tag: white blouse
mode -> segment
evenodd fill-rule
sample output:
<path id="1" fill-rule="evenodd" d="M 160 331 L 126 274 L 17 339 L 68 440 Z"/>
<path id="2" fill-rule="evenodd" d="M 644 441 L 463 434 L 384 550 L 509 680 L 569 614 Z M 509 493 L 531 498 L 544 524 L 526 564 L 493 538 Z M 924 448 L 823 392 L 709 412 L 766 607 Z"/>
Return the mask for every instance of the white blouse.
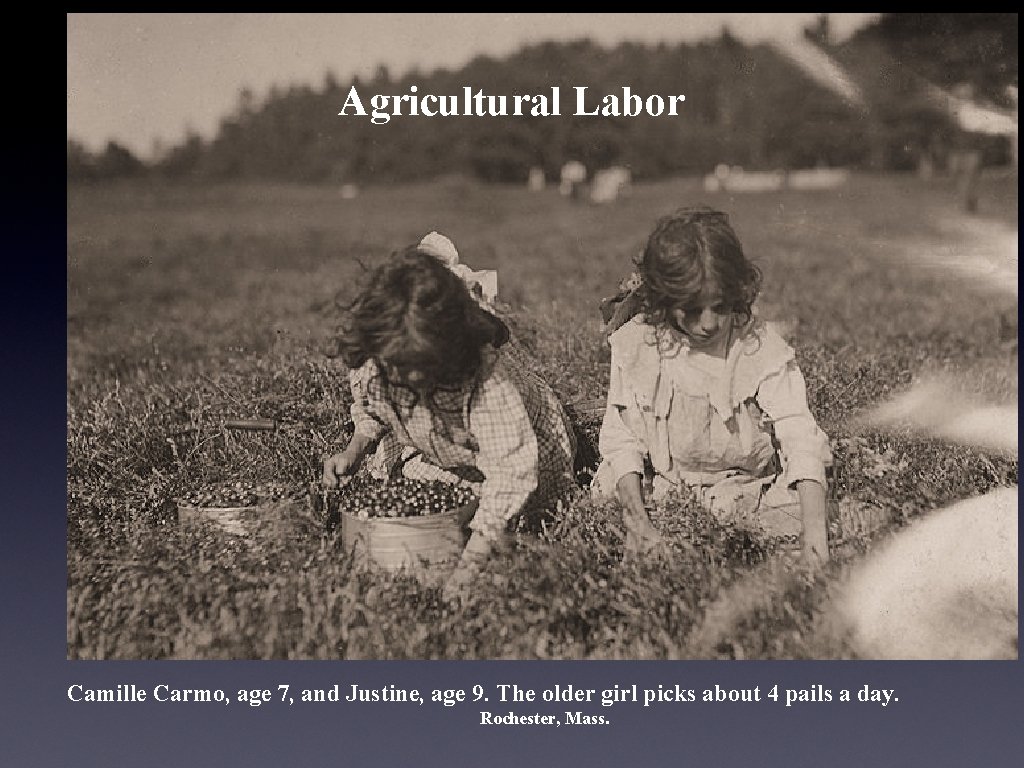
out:
<path id="1" fill-rule="evenodd" d="M 674 483 L 708 486 L 734 476 L 767 477 L 781 472 L 788 487 L 805 478 L 825 484 L 825 465 L 832 463 L 828 440 L 808 409 L 805 381 L 796 363 L 793 349 L 766 323 L 756 318 L 736 332 L 725 359 L 711 357 L 691 348 L 685 336 L 671 329 L 656 329 L 637 316 L 609 336 L 612 355 L 608 402 L 598 444 L 603 458 L 609 465 L 615 482 L 629 472 L 643 473 L 644 458 L 648 456 L 655 471 Z"/>

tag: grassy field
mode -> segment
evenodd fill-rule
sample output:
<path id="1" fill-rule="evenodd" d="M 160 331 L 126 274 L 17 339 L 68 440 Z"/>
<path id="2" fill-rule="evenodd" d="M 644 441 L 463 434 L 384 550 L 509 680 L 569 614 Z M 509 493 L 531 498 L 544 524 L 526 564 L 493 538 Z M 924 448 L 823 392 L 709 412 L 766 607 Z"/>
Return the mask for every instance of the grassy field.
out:
<path id="1" fill-rule="evenodd" d="M 947 180 L 857 176 L 841 192 L 706 195 L 692 179 L 639 186 L 611 207 L 575 204 L 552 191 L 536 194 L 453 179 L 420 186 L 370 190 L 345 201 L 336 189 L 274 186 L 72 188 L 68 190 L 67 542 L 67 653 L 70 658 L 840 658 L 853 655 L 842 628 L 827 620 L 829 596 L 850 563 L 874 544 L 866 535 L 839 552 L 825 575 L 780 566 L 763 543 L 744 538 L 680 502 L 657 510 L 668 533 L 698 543 L 665 561 L 623 563 L 618 510 L 580 497 L 547 532 L 499 553 L 470 600 L 458 606 L 444 604 L 435 589 L 352 562 L 336 534 L 324 533 L 313 516 L 297 513 L 289 525 L 264 528 L 245 538 L 176 523 L 174 498 L 203 482 L 229 479 L 282 482 L 300 489 L 319 476 L 321 457 L 345 444 L 349 398 L 343 365 L 328 356 L 336 298 L 350 298 L 365 266 L 435 229 L 451 237 L 471 268 L 499 270 L 499 295 L 513 308 L 521 338 L 537 358 L 538 367 L 567 403 L 604 397 L 609 362 L 596 304 L 626 272 L 657 217 L 680 205 L 705 202 L 728 211 L 744 246 L 766 273 L 760 313 L 786 322 L 808 383 L 811 407 L 836 447 L 840 495 L 909 519 L 941 504 L 1017 481 L 1017 460 L 911 436 L 858 429 L 856 414 L 924 375 L 955 375 L 969 397 L 1017 401 L 1016 294 L 994 292 L 982 281 L 927 266 L 932 252 L 972 258 L 999 234 L 1017 231 L 1017 177 L 1002 175 L 984 179 L 980 218 L 965 217 Z M 725 589 L 759 568 L 758 591 L 712 627 L 704 609 Z M 277 432 L 232 432 L 219 428 L 226 418 L 277 418 Z"/>

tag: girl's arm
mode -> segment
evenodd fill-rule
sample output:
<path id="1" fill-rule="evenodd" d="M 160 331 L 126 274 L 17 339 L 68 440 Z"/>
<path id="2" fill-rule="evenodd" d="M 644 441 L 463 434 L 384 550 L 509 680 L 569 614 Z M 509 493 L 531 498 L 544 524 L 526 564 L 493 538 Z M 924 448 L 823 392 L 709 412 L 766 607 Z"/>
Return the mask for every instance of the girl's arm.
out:
<path id="1" fill-rule="evenodd" d="M 646 510 L 642 487 L 642 480 L 644 469 L 644 456 L 647 452 L 647 447 L 627 424 L 624 415 L 629 406 L 620 369 L 613 359 L 611 369 L 608 402 L 599 436 L 599 450 L 616 480 L 615 492 L 623 508 L 623 523 L 627 533 L 626 548 L 632 551 L 640 551 L 662 541 L 662 536 L 653 525 Z M 640 414 L 635 414 L 635 419 L 641 419 Z"/>
<path id="2" fill-rule="evenodd" d="M 796 488 L 800 502 L 803 528 L 802 543 L 802 556 L 810 562 L 826 563 L 829 559 L 827 542 L 825 465 L 830 456 L 828 439 L 818 426 L 807 405 L 805 381 L 798 367 L 791 361 L 788 365 L 762 382 L 757 391 L 757 401 L 771 420 L 782 453 L 784 477 L 788 486 Z"/>
<path id="3" fill-rule="evenodd" d="M 827 538 L 825 488 L 816 480 L 797 480 L 796 486 L 800 501 L 803 526 L 801 553 L 804 560 L 811 564 L 823 564 L 829 561 L 829 554 Z"/>
<path id="4" fill-rule="evenodd" d="M 522 510 L 528 498 L 538 485 L 538 443 L 526 406 L 513 382 L 499 362 L 477 390 L 470 407 L 468 428 L 478 444 L 477 467 L 484 476 L 479 493 L 479 507 L 470 525 L 474 537 L 493 542 L 499 540 L 509 520 Z"/>
<path id="5" fill-rule="evenodd" d="M 617 359 L 616 350 L 613 345 L 606 409 L 599 434 L 598 447 L 602 458 L 608 465 L 616 481 L 631 473 L 635 473 L 642 478 L 644 470 L 644 457 L 648 452 L 648 448 L 627 422 L 642 423 L 642 418 L 638 411 L 635 401 L 629 396 L 620 365 Z"/>
<path id="6" fill-rule="evenodd" d="M 630 472 L 619 479 L 616 486 L 617 495 L 623 506 L 623 523 L 626 530 L 625 550 L 633 553 L 646 551 L 664 542 L 663 536 L 653 525 L 646 510 L 642 490 L 641 474 Z"/>
<path id="7" fill-rule="evenodd" d="M 386 425 L 373 412 L 367 392 L 367 379 L 374 374 L 373 362 L 367 362 L 364 366 L 350 372 L 349 377 L 353 401 L 350 411 L 354 426 L 354 432 L 345 449 L 327 458 L 324 463 L 322 478 L 323 485 L 327 487 L 335 487 L 342 477 L 350 476 L 357 471 L 365 457 L 376 444 L 387 429 Z"/>
<path id="8" fill-rule="evenodd" d="M 478 443 L 477 467 L 484 476 L 479 492 L 479 505 L 469 525 L 472 532 L 455 569 L 443 586 L 443 594 L 447 600 L 460 597 L 469 589 L 484 563 L 501 539 L 509 520 L 523 509 L 528 498 L 538 484 L 538 452 L 537 439 L 521 396 L 499 362 L 480 386 L 471 403 L 468 428 Z"/>
<path id="9" fill-rule="evenodd" d="M 376 413 L 372 405 L 369 395 L 369 380 L 380 375 L 373 360 L 369 360 L 361 367 L 350 372 L 349 376 L 350 388 L 353 400 L 350 411 L 354 427 L 353 442 L 358 436 L 366 439 L 371 443 L 375 443 L 388 429 L 387 425 Z"/>

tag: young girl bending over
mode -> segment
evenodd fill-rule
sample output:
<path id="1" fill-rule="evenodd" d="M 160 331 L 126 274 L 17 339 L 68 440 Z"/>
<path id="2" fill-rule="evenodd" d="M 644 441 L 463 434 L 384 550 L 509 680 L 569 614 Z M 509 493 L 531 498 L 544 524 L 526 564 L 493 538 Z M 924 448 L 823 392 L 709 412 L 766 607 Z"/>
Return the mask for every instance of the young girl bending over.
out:
<path id="1" fill-rule="evenodd" d="M 690 489 L 701 503 L 722 520 L 783 538 L 799 537 L 803 555 L 810 563 L 827 561 L 825 465 L 832 462 L 828 441 L 808 409 L 805 384 L 791 348 L 771 327 L 751 313 L 762 280 L 758 268 L 748 260 L 725 214 L 703 207 L 683 209 L 659 220 L 640 258 L 637 277 L 610 310 L 611 371 L 607 407 L 598 441 L 603 460 L 592 484 L 597 495 L 616 495 L 623 505 L 628 550 L 642 550 L 662 541 L 646 512 L 645 503 L 675 489 Z"/>
<path id="2" fill-rule="evenodd" d="M 451 596 L 467 586 L 491 549 L 514 520 L 522 514 L 550 508 L 575 486 L 573 471 L 575 444 L 568 418 L 551 388 L 523 365 L 505 324 L 474 298 L 466 284 L 434 254 L 426 241 L 398 253 L 373 273 L 366 288 L 348 310 L 339 341 L 343 359 L 350 369 L 354 433 L 347 447 L 324 462 L 323 481 L 328 488 L 354 473 L 373 450 L 372 465 L 387 477 L 399 472 L 420 480 L 438 479 L 471 486 L 478 494 L 479 505 L 469 524 L 471 533 L 459 564 L 444 589 Z"/>

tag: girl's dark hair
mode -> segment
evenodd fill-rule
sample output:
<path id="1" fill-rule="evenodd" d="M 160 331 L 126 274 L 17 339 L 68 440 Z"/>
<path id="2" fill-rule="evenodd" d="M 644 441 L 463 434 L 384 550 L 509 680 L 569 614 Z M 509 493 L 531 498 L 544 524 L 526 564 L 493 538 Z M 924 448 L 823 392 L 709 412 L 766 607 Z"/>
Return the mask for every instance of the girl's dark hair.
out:
<path id="1" fill-rule="evenodd" d="M 658 220 L 637 265 L 643 282 L 640 293 L 643 311 L 648 322 L 655 325 L 663 325 L 671 308 L 692 304 L 698 300 L 705 284 L 711 279 L 722 292 L 723 300 L 733 312 L 749 321 L 752 307 L 761 287 L 761 270 L 747 259 L 726 214 L 703 205 L 681 209 Z"/>
<path id="2" fill-rule="evenodd" d="M 337 348 L 346 365 L 354 370 L 372 358 L 406 370 L 415 369 L 422 374 L 426 388 L 460 385 L 471 379 L 480 368 L 484 345 L 500 346 L 509 339 L 509 330 L 502 321 L 478 305 L 464 282 L 433 255 L 411 246 L 394 254 L 371 274 L 368 284 L 351 305 L 343 310 Z"/>

